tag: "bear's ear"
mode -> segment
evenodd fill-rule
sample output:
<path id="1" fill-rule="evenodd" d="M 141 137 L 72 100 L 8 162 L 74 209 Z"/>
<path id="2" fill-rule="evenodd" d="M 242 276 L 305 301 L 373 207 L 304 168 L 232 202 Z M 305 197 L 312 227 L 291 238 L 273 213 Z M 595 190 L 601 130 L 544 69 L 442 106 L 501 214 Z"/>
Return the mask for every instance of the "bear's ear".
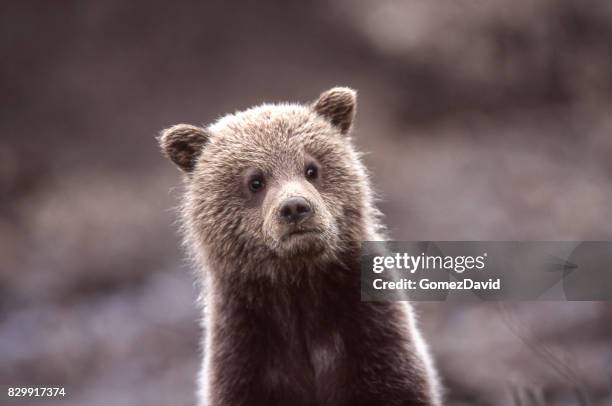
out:
<path id="1" fill-rule="evenodd" d="M 312 106 L 315 112 L 316 112 L 325 118 L 338 128 L 342 134 L 346 134 L 350 130 L 356 110 L 356 92 L 352 89 L 345 87 L 335 87 L 321 94 L 317 101 Z"/>
<path id="2" fill-rule="evenodd" d="M 193 170 L 197 159 L 200 154 L 202 149 L 209 139 L 209 135 L 205 129 L 187 124 L 178 124 L 162 131 L 158 139 L 160 145 L 163 153 L 169 158 L 183 171 L 188 173 Z"/>

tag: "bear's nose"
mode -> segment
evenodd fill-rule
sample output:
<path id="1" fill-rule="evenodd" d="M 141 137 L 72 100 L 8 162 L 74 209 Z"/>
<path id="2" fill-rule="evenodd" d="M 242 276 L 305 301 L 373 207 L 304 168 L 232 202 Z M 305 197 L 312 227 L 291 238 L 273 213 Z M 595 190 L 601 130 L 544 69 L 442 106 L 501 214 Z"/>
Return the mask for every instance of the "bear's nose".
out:
<path id="1" fill-rule="evenodd" d="M 311 216 L 312 212 L 311 206 L 309 204 L 304 198 L 300 197 L 292 197 L 285 200 L 282 204 L 280 208 L 280 216 L 283 221 L 289 223 L 297 223 Z"/>

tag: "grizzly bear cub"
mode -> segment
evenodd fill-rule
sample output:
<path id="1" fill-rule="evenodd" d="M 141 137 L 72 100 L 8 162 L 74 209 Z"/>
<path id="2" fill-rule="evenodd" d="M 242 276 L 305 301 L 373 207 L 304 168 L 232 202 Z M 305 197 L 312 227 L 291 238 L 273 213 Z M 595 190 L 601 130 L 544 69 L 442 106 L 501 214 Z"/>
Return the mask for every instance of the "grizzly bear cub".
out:
<path id="1" fill-rule="evenodd" d="M 186 189 L 182 210 L 185 239 L 201 271 L 205 333 L 203 365 L 200 378 L 200 405 L 221 406 L 257 406 L 440 405 L 437 377 L 408 303 L 360 301 L 360 266 L 361 242 L 382 240 L 381 226 L 367 174 L 349 136 L 356 108 L 356 93 L 348 88 L 332 88 L 311 105 L 263 105 L 226 116 L 206 128 L 180 124 L 163 131 L 159 139 L 163 152 L 183 171 Z"/>

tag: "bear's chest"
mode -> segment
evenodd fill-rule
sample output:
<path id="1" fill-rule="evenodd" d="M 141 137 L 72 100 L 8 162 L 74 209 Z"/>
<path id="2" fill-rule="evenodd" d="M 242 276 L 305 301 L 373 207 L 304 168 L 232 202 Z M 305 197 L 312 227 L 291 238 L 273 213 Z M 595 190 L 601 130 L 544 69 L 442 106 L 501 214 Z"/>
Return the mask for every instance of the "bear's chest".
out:
<path id="1" fill-rule="evenodd" d="M 303 404 L 326 404 L 339 395 L 340 388 L 344 387 L 349 373 L 348 363 L 346 333 L 341 315 L 329 310 L 323 312 L 311 307 L 305 315 L 303 310 L 296 310 L 287 314 L 291 321 L 286 320 L 268 326 L 279 330 L 274 335 L 279 339 L 269 343 L 268 353 L 270 356 L 266 362 L 265 368 L 269 383 L 279 392 L 292 391 L 310 400 Z"/>

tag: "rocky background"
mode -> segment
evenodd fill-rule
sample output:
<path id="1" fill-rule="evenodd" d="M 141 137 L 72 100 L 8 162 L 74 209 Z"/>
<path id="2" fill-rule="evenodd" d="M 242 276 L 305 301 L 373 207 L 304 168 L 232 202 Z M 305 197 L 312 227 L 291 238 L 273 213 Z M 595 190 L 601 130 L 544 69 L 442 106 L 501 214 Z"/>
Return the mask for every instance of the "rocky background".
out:
<path id="1" fill-rule="evenodd" d="M 45 405 L 194 405 L 199 331 L 192 274 L 179 247 L 174 208 L 180 191 L 179 173 L 159 152 L 154 137 L 160 129 L 178 122 L 207 123 L 225 113 L 266 101 L 308 101 L 335 84 L 359 89 L 360 103 L 354 138 L 366 155 L 392 237 L 405 240 L 505 239 L 612 239 L 612 5 L 609 1 L 413 0 L 382 0 L 202 2 L 115 1 L 3 2 L 0 6 L 0 100 L 0 385 L 63 385 L 70 396 Z M 612 304 L 603 302 L 418 304 L 421 320 L 446 385 L 448 405 L 612 405 Z M 40 404 L 37 400 L 14 404 Z"/>

